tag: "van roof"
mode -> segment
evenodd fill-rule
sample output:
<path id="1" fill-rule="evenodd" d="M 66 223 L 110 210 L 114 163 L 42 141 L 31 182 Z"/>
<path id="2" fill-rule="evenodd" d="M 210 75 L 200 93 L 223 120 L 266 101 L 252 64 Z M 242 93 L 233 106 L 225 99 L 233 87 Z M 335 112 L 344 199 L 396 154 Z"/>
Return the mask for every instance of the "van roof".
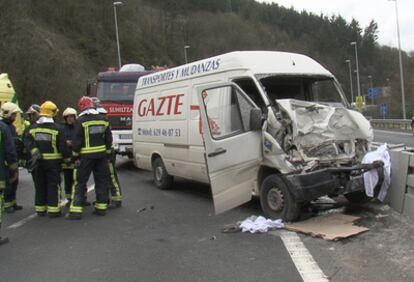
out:
<path id="1" fill-rule="evenodd" d="M 138 78 L 145 75 L 152 73 L 151 71 L 131 72 L 108 71 L 107 71 L 106 72 L 102 72 L 98 73 L 97 81 L 121 82 L 137 82 Z"/>
<path id="2" fill-rule="evenodd" d="M 268 51 L 236 51 L 194 62 L 141 77 L 138 82 L 137 88 L 144 88 L 169 82 L 182 80 L 225 71 L 243 69 L 250 70 L 255 74 L 293 75 L 313 75 L 333 77 L 331 73 L 316 61 L 307 56 L 295 53 Z"/>

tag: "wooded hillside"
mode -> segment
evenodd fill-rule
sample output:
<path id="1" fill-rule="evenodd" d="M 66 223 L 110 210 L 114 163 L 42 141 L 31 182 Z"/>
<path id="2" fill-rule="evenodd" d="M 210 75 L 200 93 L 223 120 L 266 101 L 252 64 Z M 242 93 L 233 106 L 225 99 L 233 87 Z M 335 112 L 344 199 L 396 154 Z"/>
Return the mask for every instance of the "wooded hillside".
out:
<path id="1" fill-rule="evenodd" d="M 370 83 L 367 76 L 372 75 L 374 87 L 391 86 L 392 92 L 391 97 L 378 99 L 375 103 L 387 102 L 391 104 L 391 117 L 401 117 L 398 53 L 396 49 L 377 45 L 378 25 L 373 21 L 368 27 L 363 27 L 355 20 L 347 22 L 340 16 L 330 17 L 299 12 L 276 5 L 263 4 L 250 0 L 124 0 L 124 5 L 118 8 L 120 39 L 123 63 L 140 63 L 148 68 L 152 65 L 176 66 L 184 62 L 183 45 L 191 45 L 188 51 L 189 61 L 236 50 L 277 50 L 303 53 L 319 61 L 335 74 L 343 86 L 350 100 L 349 78 L 348 67 L 344 60 L 350 59 L 355 63 L 354 50 L 349 42 L 358 41 L 362 92 L 366 95 Z M 23 107 L 49 99 L 57 102 L 61 108 L 75 103 L 78 97 L 85 93 L 86 81 L 110 66 L 117 66 L 117 61 L 112 0 L 0 0 L 0 35 L 2 39 L 0 45 L 0 72 L 9 72 Z M 413 79 L 414 57 L 404 53 L 406 88 L 407 113 L 414 114 L 414 83 Z M 379 115 L 379 110 L 373 109 L 371 116 Z"/>

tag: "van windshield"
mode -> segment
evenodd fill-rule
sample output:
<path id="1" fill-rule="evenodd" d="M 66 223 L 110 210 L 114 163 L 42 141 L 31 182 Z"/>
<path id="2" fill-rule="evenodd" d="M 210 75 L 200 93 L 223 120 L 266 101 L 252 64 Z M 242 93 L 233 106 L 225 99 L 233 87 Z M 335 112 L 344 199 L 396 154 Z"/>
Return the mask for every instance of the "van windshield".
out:
<path id="1" fill-rule="evenodd" d="M 137 82 L 119 82 L 103 81 L 99 81 L 97 88 L 97 97 L 103 102 L 116 102 L 129 103 L 133 103 L 134 95 Z"/>
<path id="2" fill-rule="evenodd" d="M 302 77 L 294 76 L 296 77 L 282 76 L 274 76 L 258 75 L 258 78 L 261 84 L 271 101 L 282 99 L 294 99 L 319 103 L 324 104 L 346 105 L 347 103 L 339 87 L 334 79 L 330 77 L 322 77 L 306 76 Z"/>

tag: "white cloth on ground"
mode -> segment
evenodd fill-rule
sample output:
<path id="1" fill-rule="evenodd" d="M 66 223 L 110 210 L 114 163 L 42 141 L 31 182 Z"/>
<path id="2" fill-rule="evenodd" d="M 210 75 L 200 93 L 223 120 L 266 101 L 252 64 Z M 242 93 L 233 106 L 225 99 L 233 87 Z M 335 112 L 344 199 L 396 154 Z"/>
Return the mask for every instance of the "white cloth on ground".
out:
<path id="1" fill-rule="evenodd" d="M 363 157 L 362 163 L 367 164 L 373 163 L 375 161 L 382 161 L 384 164 L 384 180 L 379 193 L 378 198 L 382 203 L 385 199 L 391 180 L 391 162 L 387 144 L 384 144 L 379 147 L 375 151 L 369 152 Z M 372 197 L 374 196 L 374 189 L 378 182 L 379 178 L 378 174 L 376 170 L 371 170 L 364 173 L 363 178 L 364 176 L 365 191 L 367 196 Z"/>
<path id="2" fill-rule="evenodd" d="M 251 216 L 243 221 L 240 225 L 242 232 L 259 233 L 265 233 L 269 231 L 277 229 L 281 229 L 285 227 L 283 222 L 282 219 L 273 220 L 264 218 L 263 216 L 255 217 L 257 216 Z"/>

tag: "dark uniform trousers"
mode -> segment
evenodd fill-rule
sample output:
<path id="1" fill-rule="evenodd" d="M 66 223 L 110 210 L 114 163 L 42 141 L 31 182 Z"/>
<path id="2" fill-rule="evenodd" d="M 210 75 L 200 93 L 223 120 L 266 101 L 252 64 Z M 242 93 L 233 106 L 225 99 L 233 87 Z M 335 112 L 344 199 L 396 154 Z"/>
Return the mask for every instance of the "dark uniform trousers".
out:
<path id="1" fill-rule="evenodd" d="M 4 191 L 4 198 L 5 202 L 4 207 L 6 208 L 13 207 L 16 203 L 16 196 L 18 185 L 18 175 L 16 179 L 14 182 L 7 181 L 5 190 Z M 10 177 L 10 175 L 8 175 L 7 178 L 8 180 Z"/>
<path id="2" fill-rule="evenodd" d="M 116 157 L 112 155 L 109 165 L 110 179 L 109 183 L 111 198 L 112 202 L 121 202 L 122 200 L 122 196 L 120 184 L 116 170 L 115 165 Z"/>
<path id="3" fill-rule="evenodd" d="M 74 177 L 76 177 L 74 174 L 74 169 L 66 168 L 64 166 L 63 171 L 64 179 L 64 183 L 65 195 L 66 199 L 71 200 L 72 198 L 72 190 L 74 182 Z"/>
<path id="4" fill-rule="evenodd" d="M 109 185 L 108 180 L 109 171 L 108 170 L 109 166 L 108 165 L 109 160 L 105 157 L 97 158 L 89 158 L 82 156 L 80 158 L 80 163 L 79 167 L 75 167 L 74 173 L 75 179 L 74 188 L 72 194 L 72 203 L 70 209 L 71 213 L 83 213 L 83 205 L 87 188 L 87 182 L 92 171 L 94 175 L 96 196 L 95 209 L 105 211 L 107 210 L 108 206 L 109 193 L 108 188 Z"/>
<path id="5" fill-rule="evenodd" d="M 35 202 L 35 206 L 36 212 L 41 213 L 46 212 L 46 211 L 50 214 L 56 213 L 60 213 L 60 187 L 61 179 L 60 175 L 61 171 L 61 160 L 41 160 L 39 164 L 35 169 L 33 175 L 36 182 Z"/>

